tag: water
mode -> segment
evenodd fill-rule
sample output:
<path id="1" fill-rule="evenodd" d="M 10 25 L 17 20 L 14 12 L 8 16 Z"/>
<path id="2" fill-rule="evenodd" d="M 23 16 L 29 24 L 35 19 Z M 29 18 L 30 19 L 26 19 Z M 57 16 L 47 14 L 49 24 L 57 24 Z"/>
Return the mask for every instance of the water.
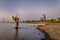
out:
<path id="1" fill-rule="evenodd" d="M 46 37 L 44 33 L 40 30 L 36 29 L 36 26 L 31 26 L 23 25 L 19 25 L 19 29 L 15 29 L 15 25 L 10 23 L 3 23 L 5 24 L 0 23 L 0 40 L 42 40 L 46 39 Z"/>

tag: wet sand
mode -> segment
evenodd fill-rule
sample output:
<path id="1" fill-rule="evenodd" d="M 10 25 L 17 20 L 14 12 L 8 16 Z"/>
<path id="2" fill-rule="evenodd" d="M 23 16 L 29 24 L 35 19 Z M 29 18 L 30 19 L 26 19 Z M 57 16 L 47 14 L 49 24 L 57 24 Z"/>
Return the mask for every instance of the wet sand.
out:
<path id="1" fill-rule="evenodd" d="M 48 24 L 44 26 L 38 26 L 38 28 L 43 30 L 48 33 L 51 39 L 52 40 L 60 40 L 60 23 L 55 23 L 53 24 Z"/>

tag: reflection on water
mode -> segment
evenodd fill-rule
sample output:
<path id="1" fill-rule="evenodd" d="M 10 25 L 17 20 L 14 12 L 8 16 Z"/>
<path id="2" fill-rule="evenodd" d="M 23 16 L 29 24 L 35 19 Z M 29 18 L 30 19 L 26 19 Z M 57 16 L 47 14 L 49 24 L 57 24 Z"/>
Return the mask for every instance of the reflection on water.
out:
<path id="1" fill-rule="evenodd" d="M 16 29 L 16 33 L 14 37 L 14 40 L 18 40 L 18 29 Z"/>
<path id="2" fill-rule="evenodd" d="M 44 33 L 40 30 L 36 29 L 36 27 L 31 26 L 27 26 L 23 25 L 21 26 L 20 24 L 19 29 L 15 29 L 15 28 L 14 24 L 0 24 L 0 40 L 44 40 L 46 38 Z"/>

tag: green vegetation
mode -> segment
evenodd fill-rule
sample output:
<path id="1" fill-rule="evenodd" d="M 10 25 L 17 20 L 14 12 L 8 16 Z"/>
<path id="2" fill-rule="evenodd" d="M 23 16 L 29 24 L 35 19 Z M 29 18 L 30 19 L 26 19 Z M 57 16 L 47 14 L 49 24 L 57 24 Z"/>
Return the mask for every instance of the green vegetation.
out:
<path id="1" fill-rule="evenodd" d="M 30 21 L 32 20 L 28 20 L 26 21 L 21 21 L 24 23 L 40 23 L 42 21 L 38 20 L 34 20 Z"/>
<path id="2" fill-rule="evenodd" d="M 47 20 L 48 23 L 60 23 L 60 20 L 52 19 L 51 20 Z"/>
<path id="3" fill-rule="evenodd" d="M 26 21 L 21 21 L 24 23 L 41 23 L 43 21 L 39 20 L 34 20 L 30 21 L 32 20 L 28 20 Z M 46 20 L 47 23 L 60 23 L 60 17 L 58 20 L 54 19 Z"/>

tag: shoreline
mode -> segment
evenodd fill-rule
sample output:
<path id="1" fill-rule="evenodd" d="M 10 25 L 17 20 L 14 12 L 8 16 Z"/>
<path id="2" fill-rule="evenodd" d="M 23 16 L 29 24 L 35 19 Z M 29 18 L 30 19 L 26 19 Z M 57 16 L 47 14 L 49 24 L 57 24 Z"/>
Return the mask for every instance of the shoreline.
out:
<path id="1" fill-rule="evenodd" d="M 42 29 L 44 31 L 49 34 L 51 40 L 60 40 L 60 23 L 56 23 L 58 24 L 48 24 L 44 26 L 38 26 L 38 29 Z"/>
<path id="2" fill-rule="evenodd" d="M 19 27 L 21 25 L 34 26 L 34 25 L 38 27 L 40 29 L 38 30 L 46 31 L 44 32 L 48 33 L 49 37 L 50 35 L 51 40 L 60 40 L 60 23 L 52 23 L 44 25 L 42 25 L 38 24 L 40 25 L 34 24 L 30 23 L 32 24 L 26 23 L 21 23 L 20 25 L 19 23 Z M 7 24 L 12 25 L 16 25 L 14 23 L 10 24 L 12 23 L 4 23 L 4 25 L 9 25 Z M 1 24 L 0 23 L 0 25 L 1 25 Z"/>
<path id="3" fill-rule="evenodd" d="M 46 30 L 43 30 L 38 27 L 35 29 L 37 29 L 41 31 L 45 34 L 46 40 L 51 40 L 51 38 L 47 32 L 44 31 Z"/>

